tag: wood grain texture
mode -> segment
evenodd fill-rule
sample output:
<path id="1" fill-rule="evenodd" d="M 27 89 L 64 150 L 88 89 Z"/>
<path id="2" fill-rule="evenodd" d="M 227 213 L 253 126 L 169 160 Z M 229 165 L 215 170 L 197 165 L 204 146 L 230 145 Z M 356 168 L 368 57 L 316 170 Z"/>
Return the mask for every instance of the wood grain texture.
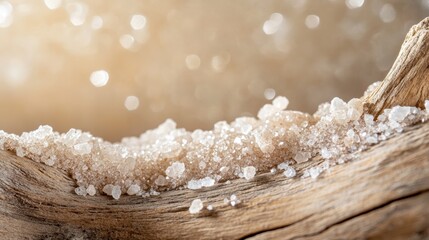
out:
<path id="1" fill-rule="evenodd" d="M 390 108 L 397 105 L 408 106 L 416 106 L 424 109 L 424 101 L 429 98 L 429 18 L 427 18 L 411 28 L 406 37 L 398 56 L 389 72 L 378 88 L 369 95 L 363 99 L 367 104 L 369 112 L 377 116 L 386 108 Z"/>
<path id="2" fill-rule="evenodd" d="M 65 172 L 24 158 L 20 158 L 8 152 L 0 151 L 0 239 L 71 239 L 75 237 L 82 239 L 304 239 L 429 239 L 429 123 L 422 123 L 407 129 L 402 133 L 365 151 L 354 161 L 331 167 L 330 171 L 322 174 L 317 180 L 300 178 L 304 169 L 323 163 L 319 158 L 296 166 L 298 177 L 290 180 L 279 174 L 261 174 L 251 181 L 238 179 L 229 184 L 218 184 L 214 187 L 198 190 L 181 190 L 165 192 L 158 196 L 147 198 L 135 196 L 122 196 L 118 202 L 106 196 L 82 197 L 74 194 L 75 182 Z M 399 104 L 404 105 L 421 106 L 424 99 L 428 97 L 429 34 L 427 30 L 429 20 L 425 19 L 408 34 L 397 60 L 383 83 L 365 99 L 371 112 L 377 114 L 387 107 Z M 201 198 L 206 205 L 211 204 L 216 208 L 211 212 L 205 210 L 195 216 L 188 213 L 191 200 Z M 235 193 L 242 202 L 238 207 L 232 207 L 223 203 L 223 199 Z"/>
<path id="3" fill-rule="evenodd" d="M 274 175 L 268 173 L 257 176 L 253 181 L 235 180 L 230 184 L 219 184 L 214 187 L 200 190 L 181 190 L 166 192 L 150 198 L 143 198 L 135 196 L 123 196 L 117 202 L 106 196 L 82 197 L 74 194 L 74 182 L 66 173 L 54 168 L 15 156 L 7 152 L 0 152 L 1 165 L 0 184 L 0 232 L 9 239 L 42 239 L 49 237 L 60 239 L 81 235 L 93 239 L 196 239 L 232 239 L 243 238 L 266 239 L 289 239 L 378 238 L 393 239 L 390 237 L 424 239 L 429 237 L 429 124 L 425 123 L 414 127 L 394 138 L 378 145 L 367 151 L 357 160 L 345 164 L 332 167 L 330 172 L 323 173 L 317 180 L 309 179 L 288 179 L 280 174 Z M 189 215 L 188 208 L 194 198 L 200 198 L 216 207 L 213 212 L 204 211 L 197 215 Z M 243 202 L 238 208 L 223 204 L 223 199 L 235 193 Z M 315 160 L 311 162 L 297 165 L 298 176 L 311 165 L 321 164 L 322 160 Z"/>

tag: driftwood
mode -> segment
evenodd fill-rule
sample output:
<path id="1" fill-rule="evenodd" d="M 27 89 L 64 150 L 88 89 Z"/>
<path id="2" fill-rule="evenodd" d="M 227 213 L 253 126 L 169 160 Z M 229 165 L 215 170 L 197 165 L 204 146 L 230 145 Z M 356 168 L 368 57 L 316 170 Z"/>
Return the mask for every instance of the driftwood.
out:
<path id="1" fill-rule="evenodd" d="M 231 184 L 221 184 L 202 190 L 181 190 L 165 192 L 153 197 L 123 196 L 118 202 L 106 196 L 82 197 L 74 194 L 75 182 L 63 171 L 16 156 L 8 152 L 0 151 L 0 231 L 2 239 L 60 239 L 78 237 L 82 239 L 227 239 L 247 238 L 262 239 L 362 239 L 366 238 L 403 239 L 429 239 L 429 123 L 422 123 L 407 129 L 402 133 L 361 153 L 357 160 L 333 167 L 316 180 L 299 178 L 304 168 L 322 163 L 321 158 L 297 165 L 298 179 L 288 179 L 280 174 L 274 175 L 269 173 L 258 175 L 253 181 L 233 180 Z M 392 69 L 384 81 L 374 92 L 364 99 L 368 104 L 369 111 L 377 115 L 385 108 L 396 104 L 422 106 L 424 99 L 429 98 L 428 68 L 429 64 L 429 35 L 427 27 L 429 19 L 425 19 L 411 30 Z M 201 198 L 206 203 L 215 206 L 212 212 L 205 210 L 195 216 L 188 213 L 191 200 Z M 235 193 L 242 202 L 235 208 L 223 203 L 223 199 Z"/>

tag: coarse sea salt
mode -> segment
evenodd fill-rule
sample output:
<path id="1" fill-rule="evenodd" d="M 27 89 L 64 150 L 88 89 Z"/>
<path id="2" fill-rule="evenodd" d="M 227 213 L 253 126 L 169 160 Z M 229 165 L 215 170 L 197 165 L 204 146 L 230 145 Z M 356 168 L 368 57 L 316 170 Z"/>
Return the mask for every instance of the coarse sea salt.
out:
<path id="1" fill-rule="evenodd" d="M 153 130 L 149 130 L 137 137 L 128 137 L 117 143 L 108 142 L 77 129 L 72 129 L 65 133 L 57 133 L 49 126 L 44 125 L 33 131 L 23 133 L 19 136 L 0 131 L 0 149 L 13 151 L 18 156 L 28 158 L 71 173 L 76 183 L 75 194 L 92 196 L 99 193 L 108 195 L 117 200 L 125 193 L 145 197 L 156 195 L 161 191 L 186 188 L 195 189 L 214 186 L 218 182 L 230 183 L 230 179 L 243 178 L 250 181 L 258 173 L 270 172 L 274 174 L 279 170 L 286 178 L 294 178 L 297 174 L 293 164 L 310 161 L 312 157 L 319 156 L 325 159 L 329 168 L 329 162 L 341 164 L 357 157 L 358 152 L 387 139 L 403 131 L 405 127 L 421 122 L 429 117 L 429 100 L 424 101 L 425 110 L 404 106 L 396 106 L 391 109 L 385 109 L 377 118 L 366 112 L 361 99 L 353 99 L 347 102 L 339 98 L 335 98 L 329 103 L 321 104 L 314 115 L 286 110 L 290 101 L 284 97 L 276 97 L 271 104 L 264 105 L 258 113 L 258 117 L 240 117 L 230 123 L 223 121 L 216 123 L 213 129 L 208 131 L 198 130 L 191 132 L 177 127 L 175 122 L 169 119 Z M 318 178 L 322 172 L 326 170 L 326 166 L 318 166 L 303 170 L 302 177 Z M 235 206 L 241 201 L 232 196 L 228 203 Z M 196 202 L 192 212 L 196 212 L 200 205 Z"/>

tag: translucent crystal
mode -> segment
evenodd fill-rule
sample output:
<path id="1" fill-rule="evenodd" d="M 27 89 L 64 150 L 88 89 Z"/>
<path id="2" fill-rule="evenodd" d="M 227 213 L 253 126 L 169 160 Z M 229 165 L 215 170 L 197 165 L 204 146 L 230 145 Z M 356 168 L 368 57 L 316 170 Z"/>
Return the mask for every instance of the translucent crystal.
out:
<path id="1" fill-rule="evenodd" d="M 212 205 L 208 205 L 207 208 L 207 210 L 212 211 L 214 209 Z"/>
<path id="2" fill-rule="evenodd" d="M 424 105 L 427 112 L 429 112 L 429 100 L 425 100 Z"/>
<path id="3" fill-rule="evenodd" d="M 289 101 L 286 97 L 280 96 L 276 97 L 273 101 L 273 106 L 280 110 L 285 110 L 287 107 L 289 103 Z"/>
<path id="4" fill-rule="evenodd" d="M 75 187 L 75 192 L 77 195 L 86 196 L 87 192 L 85 187 L 81 186 L 76 188 Z"/>
<path id="5" fill-rule="evenodd" d="M 175 179 L 180 178 L 183 174 L 185 170 L 185 167 L 184 163 L 178 162 L 174 162 L 172 165 L 167 168 L 165 172 L 168 177 Z"/>
<path id="6" fill-rule="evenodd" d="M 104 186 L 102 190 L 103 190 L 103 192 L 110 196 L 112 195 L 113 187 L 115 187 L 111 184 L 108 184 Z"/>
<path id="7" fill-rule="evenodd" d="M 91 196 L 94 196 L 96 194 L 96 190 L 94 186 L 94 185 L 91 184 L 90 186 L 89 184 L 86 190 L 87 194 Z"/>
<path id="8" fill-rule="evenodd" d="M 288 178 L 292 178 L 296 176 L 296 170 L 293 168 L 289 166 L 289 167 L 286 168 L 283 174 Z"/>
<path id="9" fill-rule="evenodd" d="M 294 160 L 298 163 L 301 163 L 307 161 L 308 161 L 311 156 L 311 154 L 307 152 L 299 152 L 294 156 Z"/>
<path id="10" fill-rule="evenodd" d="M 165 177 L 161 175 L 160 175 L 156 178 L 155 183 L 156 185 L 160 186 L 164 186 L 168 184 L 168 183 Z"/>
<path id="11" fill-rule="evenodd" d="M 423 121 L 429 117 L 428 112 L 414 107 L 397 107 L 387 109 L 374 120 L 374 116 L 365 113 L 361 99 L 353 99 L 347 102 L 335 97 L 330 103 L 321 104 L 314 115 L 285 110 L 288 102 L 286 98 L 279 97 L 259 110 L 259 118 L 245 117 L 238 118 L 230 123 L 223 121 L 216 123 L 213 129 L 208 131 L 196 130 L 192 132 L 176 128 L 176 123 L 169 119 L 153 130 L 149 130 L 137 137 L 128 137 L 117 143 L 111 143 L 74 128 L 63 134 L 54 131 L 48 126 L 41 126 L 34 131 L 15 135 L 0 131 L 0 149 L 11 151 L 20 156 L 69 172 L 79 187 L 75 190 L 77 194 L 95 195 L 97 190 L 118 200 L 123 191 L 131 195 L 151 196 L 170 189 L 198 189 L 212 186 L 219 181 L 229 185 L 232 179 L 240 177 L 249 180 L 256 176 L 256 168 L 260 173 L 281 171 L 285 177 L 295 177 L 297 173 L 293 165 L 308 161 L 314 156 L 319 155 L 326 160 L 321 166 L 303 169 L 302 177 L 316 178 L 329 167 L 330 162 L 340 164 L 357 157 L 359 153 L 372 145 L 385 140 L 404 130 L 406 126 Z M 227 203 L 234 206 L 240 202 L 233 196 Z"/>
<path id="12" fill-rule="evenodd" d="M 244 167 L 243 170 L 243 175 L 246 180 L 250 180 L 253 179 L 256 173 L 256 168 L 252 166 L 247 166 L 249 167 Z"/>
<path id="13" fill-rule="evenodd" d="M 321 150 L 321 154 L 322 158 L 327 159 L 331 158 L 332 157 L 332 153 L 326 148 L 322 148 Z"/>
<path id="14" fill-rule="evenodd" d="M 389 114 L 389 120 L 392 121 L 401 122 L 410 114 L 411 110 L 411 108 L 409 107 L 396 106 L 392 108 Z"/>
<path id="15" fill-rule="evenodd" d="M 117 200 L 120 198 L 121 194 L 121 190 L 120 186 L 116 185 L 114 186 L 113 187 L 111 193 L 112 197 Z"/>
<path id="16" fill-rule="evenodd" d="M 193 200 L 189 209 L 189 212 L 192 214 L 196 214 L 200 212 L 203 208 L 203 201 L 202 203 L 201 199 L 196 199 L 194 200 Z"/>
<path id="17" fill-rule="evenodd" d="M 134 195 L 140 192 L 141 189 L 139 185 L 133 184 L 128 188 L 127 193 L 129 195 Z"/>

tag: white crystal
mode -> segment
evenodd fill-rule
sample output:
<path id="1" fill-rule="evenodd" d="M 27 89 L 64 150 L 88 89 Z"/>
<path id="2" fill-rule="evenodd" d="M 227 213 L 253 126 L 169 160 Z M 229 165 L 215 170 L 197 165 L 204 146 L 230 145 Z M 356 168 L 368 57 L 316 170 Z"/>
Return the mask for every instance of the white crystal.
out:
<path id="1" fill-rule="evenodd" d="M 348 105 L 341 99 L 337 97 L 334 97 L 336 98 L 332 99 L 330 107 L 330 112 L 334 119 L 339 123 L 346 123 L 348 119 L 347 116 L 348 109 Z"/>
<path id="2" fill-rule="evenodd" d="M 250 180 L 253 179 L 256 173 L 256 168 L 252 166 L 248 166 L 243 168 L 243 175 L 246 180 Z"/>
<path id="3" fill-rule="evenodd" d="M 201 185 L 204 187 L 209 187 L 214 185 L 215 184 L 215 180 L 209 177 L 206 177 L 200 180 L 201 181 Z"/>
<path id="4" fill-rule="evenodd" d="M 238 197 L 234 194 L 232 194 L 229 201 L 230 205 L 234 207 L 235 206 L 239 204 L 240 203 L 242 202 L 237 198 Z"/>
<path id="5" fill-rule="evenodd" d="M 214 185 L 215 184 L 215 180 L 209 177 L 207 177 L 197 180 L 195 180 L 193 179 L 188 182 L 187 186 L 189 189 L 193 189 L 193 190 L 202 188 L 203 187 L 209 187 Z"/>
<path id="6" fill-rule="evenodd" d="M 289 167 L 286 168 L 283 174 L 285 174 L 283 175 L 289 178 L 292 178 L 296 176 L 296 170 L 293 168 L 289 166 Z"/>
<path id="7" fill-rule="evenodd" d="M 90 143 L 81 143 L 74 145 L 74 149 L 77 154 L 82 155 L 88 154 L 91 153 L 92 148 L 92 144 Z"/>
<path id="8" fill-rule="evenodd" d="M 429 112 L 429 100 L 425 100 L 424 105 L 427 112 Z"/>
<path id="9" fill-rule="evenodd" d="M 167 176 L 171 178 L 176 179 L 180 178 L 183 174 L 185 170 L 185 166 L 184 163 L 178 162 L 173 162 L 172 165 L 167 168 L 165 172 Z"/>
<path id="10" fill-rule="evenodd" d="M 280 110 L 284 110 L 288 107 L 289 101 L 286 97 L 280 96 L 276 97 L 273 101 L 273 106 Z"/>
<path id="11" fill-rule="evenodd" d="M 91 196 L 94 196 L 96 194 L 96 190 L 94 186 L 94 185 L 91 184 L 90 186 L 89 184 L 86 190 L 87 194 Z"/>
<path id="12" fill-rule="evenodd" d="M 299 152 L 294 156 L 294 160 L 298 163 L 300 163 L 308 161 L 311 156 L 311 154 L 307 152 Z"/>
<path id="13" fill-rule="evenodd" d="M 327 159 L 331 158 L 332 157 L 332 153 L 326 148 L 322 148 L 321 150 L 321 154 L 322 158 Z"/>
<path id="14" fill-rule="evenodd" d="M 214 209 L 212 205 L 208 205 L 207 208 L 207 210 L 212 211 Z"/>
<path id="15" fill-rule="evenodd" d="M 136 184 L 131 184 L 127 191 L 128 196 L 129 195 L 133 195 L 137 194 L 141 190 L 140 186 Z"/>
<path id="16" fill-rule="evenodd" d="M 155 181 L 155 184 L 159 186 L 164 186 L 168 184 L 168 183 L 165 177 L 161 175 L 159 175 Z"/>
<path id="17" fill-rule="evenodd" d="M 259 119 L 263 120 L 268 118 L 269 117 L 273 115 L 279 111 L 279 109 L 270 104 L 266 104 L 259 110 L 257 115 Z"/>
<path id="18" fill-rule="evenodd" d="M 376 144 L 378 141 L 376 137 L 370 136 L 371 137 L 367 137 L 366 139 L 368 143 L 372 144 Z"/>
<path id="19" fill-rule="evenodd" d="M 111 194 L 114 199 L 118 200 L 120 198 L 121 194 L 121 187 L 117 185 L 116 185 L 114 186 L 113 186 Z"/>
<path id="20" fill-rule="evenodd" d="M 196 199 L 194 200 L 193 200 L 189 209 L 189 212 L 192 214 L 196 214 L 200 212 L 203 208 L 203 201 L 202 203 L 201 199 Z"/>
<path id="21" fill-rule="evenodd" d="M 411 108 L 409 107 L 396 106 L 392 108 L 389 114 L 389 120 L 392 121 L 401 122 L 410 114 L 411 110 Z"/>
<path id="22" fill-rule="evenodd" d="M 309 173 L 311 177 L 311 178 L 315 179 L 316 178 L 320 175 L 321 171 L 319 168 L 320 167 L 313 167 L 309 169 Z"/>
<path id="23" fill-rule="evenodd" d="M 77 195 L 86 196 L 87 192 L 86 193 L 86 188 L 82 186 L 75 188 L 75 192 Z"/>
<path id="24" fill-rule="evenodd" d="M 287 163 L 283 162 L 284 163 L 280 163 L 277 167 L 277 168 L 282 170 L 286 170 L 289 166 Z"/>
<path id="25" fill-rule="evenodd" d="M 104 186 L 102 190 L 103 190 L 103 192 L 110 196 L 112 195 L 113 187 L 115 187 L 111 184 L 108 184 Z"/>
<path id="26" fill-rule="evenodd" d="M 369 126 L 372 125 L 373 125 L 374 121 L 374 116 L 370 114 L 364 114 L 364 118 L 365 124 Z"/>

